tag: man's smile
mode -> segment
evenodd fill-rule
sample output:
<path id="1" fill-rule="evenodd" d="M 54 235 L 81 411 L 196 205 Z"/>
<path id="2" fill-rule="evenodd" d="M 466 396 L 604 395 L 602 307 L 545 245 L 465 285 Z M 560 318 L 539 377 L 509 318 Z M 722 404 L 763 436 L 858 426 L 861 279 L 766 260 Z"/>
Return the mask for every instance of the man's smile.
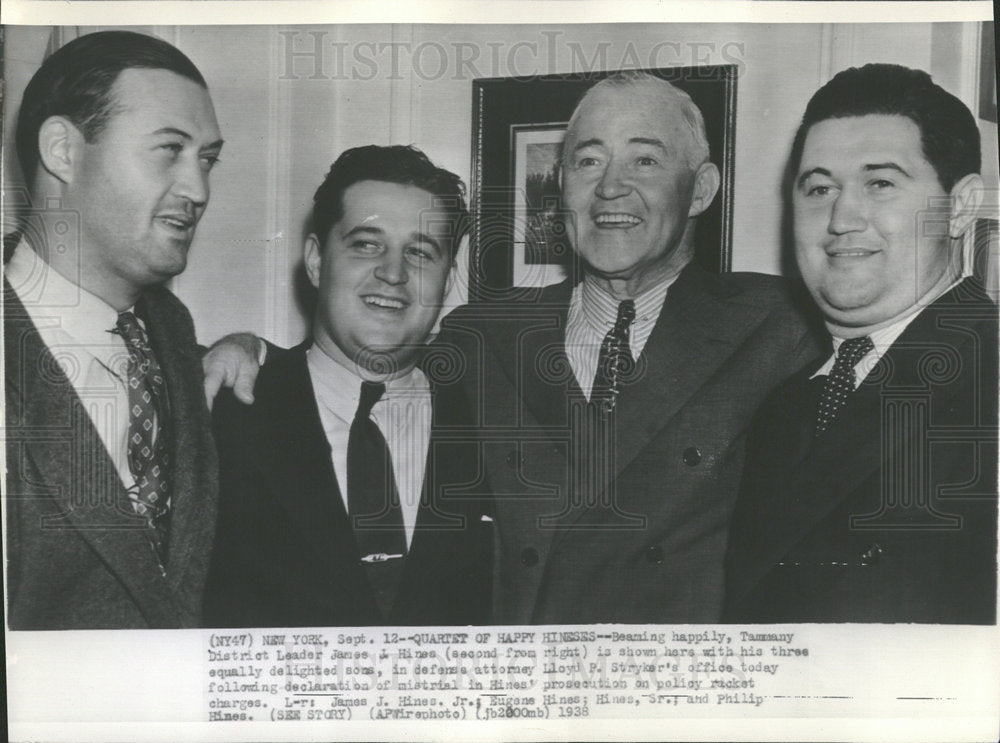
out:
<path id="1" fill-rule="evenodd" d="M 399 298 L 386 296 L 379 294 L 362 295 L 362 300 L 367 306 L 383 310 L 398 311 L 403 310 L 410 305 L 409 301 Z"/>
<path id="2" fill-rule="evenodd" d="M 155 219 L 161 224 L 174 231 L 181 231 L 186 232 L 194 228 L 197 222 L 195 218 L 184 213 L 166 213 L 157 215 Z"/>
<path id="3" fill-rule="evenodd" d="M 882 252 L 880 249 L 851 246 L 846 246 L 834 247 L 832 246 L 825 249 L 827 256 L 832 259 L 860 259 L 869 258 Z"/>
<path id="4" fill-rule="evenodd" d="M 614 213 L 603 212 L 597 214 L 594 219 L 595 224 L 600 228 L 621 229 L 630 228 L 643 222 L 641 218 L 628 213 L 612 212 Z"/>

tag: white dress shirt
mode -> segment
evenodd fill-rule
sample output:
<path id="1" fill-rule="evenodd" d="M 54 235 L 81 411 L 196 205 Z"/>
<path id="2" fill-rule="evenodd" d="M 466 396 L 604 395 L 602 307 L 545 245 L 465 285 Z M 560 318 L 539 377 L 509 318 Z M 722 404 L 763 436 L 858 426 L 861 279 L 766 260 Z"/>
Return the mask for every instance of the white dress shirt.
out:
<path id="1" fill-rule="evenodd" d="M 572 369 L 583 393 L 589 401 L 600 354 L 600 348 L 606 335 L 615 323 L 620 302 L 597 283 L 591 276 L 587 275 L 573 290 L 569 307 L 565 339 L 565 350 Z M 638 360 L 661 312 L 669 288 L 676 279 L 675 275 L 648 289 L 634 299 L 636 316 L 629 330 L 629 348 L 633 360 Z"/>
<path id="2" fill-rule="evenodd" d="M 6 267 L 5 275 L 48 349 L 59 364 L 82 403 L 125 487 L 130 489 L 136 485 L 128 464 L 128 443 L 129 407 L 126 383 L 128 355 L 123 337 L 111 331 L 116 327 L 118 312 L 101 299 L 68 280 L 45 263 L 23 240 L 17 247 Z M 27 369 L 25 374 L 39 374 L 43 370 Z"/>
<path id="3" fill-rule="evenodd" d="M 386 383 L 386 391 L 373 408 L 371 416 L 386 440 L 392 461 L 408 548 L 412 541 L 423 485 L 425 468 L 430 440 L 432 412 L 430 385 L 424 374 L 415 367 L 407 374 Z M 314 345 L 306 352 L 307 364 L 322 425 L 331 449 L 331 458 L 344 506 L 348 510 L 347 475 L 347 453 L 350 430 L 359 402 L 362 378 L 329 357 Z"/>
<path id="4" fill-rule="evenodd" d="M 868 334 L 873 344 L 873 349 L 860 359 L 854 368 L 855 374 L 854 388 L 857 389 L 874 368 L 882 357 L 905 330 L 929 304 L 955 287 L 962 280 L 960 279 L 932 297 L 927 297 L 913 307 L 911 312 L 905 315 L 893 323 L 873 331 Z M 833 353 L 827 360 L 810 378 L 829 375 L 834 365 L 839 348 L 845 339 L 832 335 Z"/>

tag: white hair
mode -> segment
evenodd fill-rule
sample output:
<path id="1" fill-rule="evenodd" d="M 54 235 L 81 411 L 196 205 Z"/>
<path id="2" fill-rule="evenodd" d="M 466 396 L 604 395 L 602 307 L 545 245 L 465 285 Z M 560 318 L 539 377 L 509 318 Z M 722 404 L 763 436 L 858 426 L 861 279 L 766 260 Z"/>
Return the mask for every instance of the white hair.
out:
<path id="1" fill-rule="evenodd" d="M 709 160 L 709 147 L 702 113 L 687 93 L 668 82 L 649 73 L 633 70 L 625 70 L 614 73 L 591 87 L 576 106 L 568 124 L 567 132 L 572 130 L 583 104 L 592 93 L 607 88 L 646 88 L 654 100 L 658 97 L 663 102 L 671 106 L 675 106 L 682 116 L 689 139 L 687 150 L 689 167 L 695 172 L 701 165 Z"/>

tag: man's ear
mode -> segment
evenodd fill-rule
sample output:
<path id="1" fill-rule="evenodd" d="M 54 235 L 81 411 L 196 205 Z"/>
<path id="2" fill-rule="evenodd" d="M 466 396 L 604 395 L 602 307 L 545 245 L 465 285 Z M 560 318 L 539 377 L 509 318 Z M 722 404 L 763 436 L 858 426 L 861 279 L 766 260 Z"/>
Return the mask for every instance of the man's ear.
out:
<path id="1" fill-rule="evenodd" d="M 444 297 L 447 297 L 454 285 L 457 278 L 458 272 L 457 253 L 451 260 L 451 265 L 447 274 L 444 292 Z"/>
<path id="2" fill-rule="evenodd" d="M 304 261 L 306 272 L 311 283 L 315 288 L 319 289 L 322 261 L 322 247 L 317 237 L 314 233 L 310 233 L 306 238 L 304 246 Z"/>
<path id="3" fill-rule="evenodd" d="M 953 238 L 960 238 L 974 224 L 984 197 L 984 184 L 979 174 L 973 173 L 965 176 L 953 186 L 950 195 L 949 235 Z"/>
<path id="4" fill-rule="evenodd" d="M 51 116 L 43 122 L 39 130 L 38 139 L 40 158 L 40 163 L 46 171 L 67 185 L 73 181 L 77 165 L 85 142 L 82 132 L 68 119 L 62 116 Z"/>
<path id="5" fill-rule="evenodd" d="M 692 199 L 688 217 L 694 217 L 699 215 L 707 209 L 712 202 L 719 188 L 721 179 L 719 171 L 715 164 L 710 162 L 704 162 L 698 169 L 695 174 Z"/>

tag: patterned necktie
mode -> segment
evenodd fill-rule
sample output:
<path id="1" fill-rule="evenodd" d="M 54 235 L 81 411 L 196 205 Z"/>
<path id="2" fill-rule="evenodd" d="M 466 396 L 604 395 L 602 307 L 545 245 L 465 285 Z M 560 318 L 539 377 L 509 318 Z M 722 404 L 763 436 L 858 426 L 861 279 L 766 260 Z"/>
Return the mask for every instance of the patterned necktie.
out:
<path id="1" fill-rule="evenodd" d="M 636 316 L 634 300 L 624 300 L 619 305 L 615 324 L 605 337 L 601 345 L 596 372 L 593 383 L 590 401 L 606 413 L 614 408 L 617 395 L 620 390 L 621 380 L 634 363 L 631 354 L 629 342 L 629 328 Z"/>
<path id="2" fill-rule="evenodd" d="M 871 337 L 865 336 L 844 340 L 839 346 L 834 364 L 822 388 L 817 413 L 815 436 L 822 434 L 835 419 L 839 411 L 855 388 L 855 373 L 854 368 L 859 361 L 874 348 Z"/>
<path id="3" fill-rule="evenodd" d="M 364 381 L 361 387 L 361 394 L 355 417 L 350 428 L 347 455 L 348 507 L 362 561 L 372 563 L 402 557 L 406 551 L 405 533 L 390 453 L 384 437 L 376 424 L 370 417 L 372 408 L 385 392 L 385 384 Z"/>
<path id="4" fill-rule="evenodd" d="M 166 397 L 164 380 L 145 333 L 134 314 L 130 312 L 119 313 L 115 331 L 125 340 L 129 355 L 127 374 L 129 410 L 128 463 L 136 484 L 127 492 L 136 512 L 146 520 L 152 546 L 162 573 L 165 573 L 166 559 L 169 536 L 170 486 L 166 428 Z"/>

